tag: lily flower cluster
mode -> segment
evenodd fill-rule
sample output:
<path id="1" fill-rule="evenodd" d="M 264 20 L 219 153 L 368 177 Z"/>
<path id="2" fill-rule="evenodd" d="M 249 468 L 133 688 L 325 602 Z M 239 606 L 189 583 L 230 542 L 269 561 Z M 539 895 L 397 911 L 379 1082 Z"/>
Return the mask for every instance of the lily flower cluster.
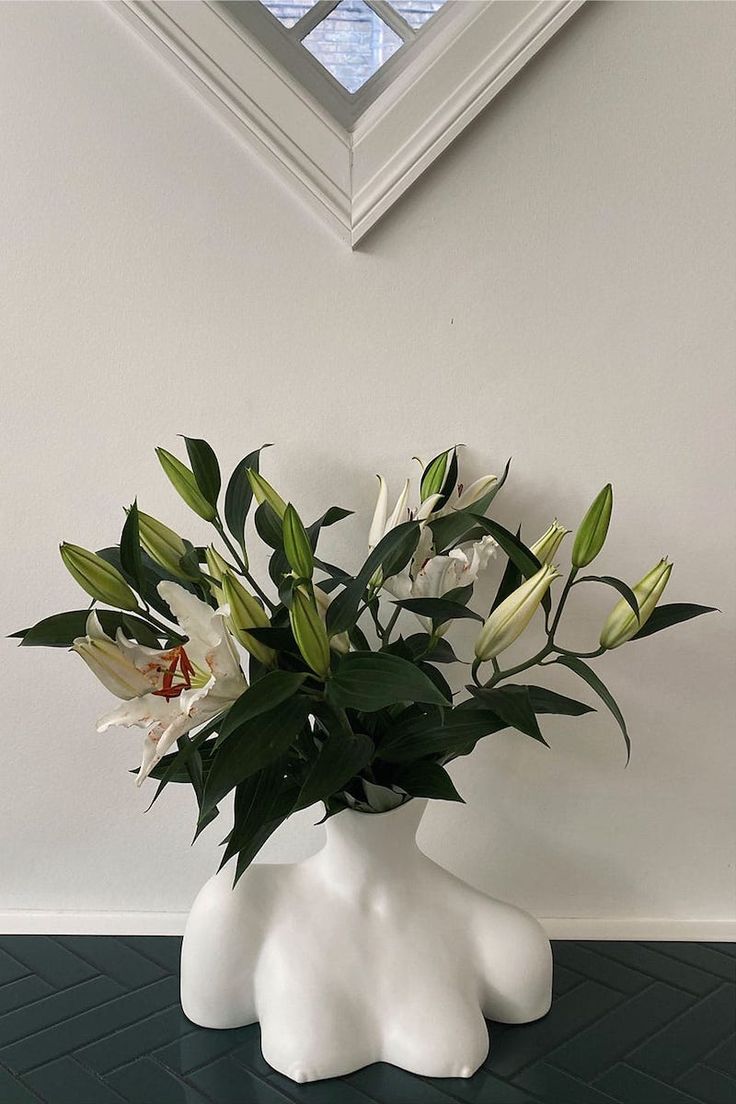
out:
<path id="1" fill-rule="evenodd" d="M 423 467 L 414 499 L 408 479 L 390 511 L 388 484 L 382 476 L 361 566 L 344 570 L 321 557 L 325 531 L 351 513 L 334 505 L 310 525 L 261 473 L 262 448 L 248 454 L 235 468 L 223 493 L 219 461 L 207 441 L 184 437 L 189 464 L 162 448 L 155 450 L 164 473 L 199 522 L 213 527 L 215 538 L 195 544 L 134 504 L 128 508 L 119 543 L 95 552 L 66 542 L 59 547 L 64 565 L 93 605 L 57 614 L 15 634 L 25 646 L 67 647 L 77 654 L 119 704 L 99 718 L 98 731 L 132 726 L 144 730 L 138 785 L 150 776 L 159 781 L 154 801 L 169 783 L 191 783 L 198 806 L 197 833 L 217 815 L 225 798 L 234 793 L 234 822 L 225 840 L 224 863 L 234 859 L 237 880 L 271 833 L 293 812 L 321 801 L 329 817 L 347 808 L 378 813 L 416 797 L 460 801 L 447 765 L 486 736 L 511 727 L 545 745 L 538 718 L 551 712 L 576 717 L 593 709 L 588 703 L 517 679 L 533 667 L 543 667 L 577 677 L 611 712 L 630 751 L 627 726 L 611 693 L 587 661 L 712 609 L 683 603 L 660 605 L 673 565 L 662 558 L 633 587 L 612 575 L 581 574 L 603 551 L 613 511 L 611 484 L 602 489 L 575 529 L 568 567 L 561 567 L 563 539 L 571 532 L 556 519 L 530 544 L 488 514 L 509 473 L 485 475 L 463 484 L 457 446 L 442 451 Z M 576 652 L 558 640 L 566 602 L 573 587 L 588 582 L 614 589 L 617 598 L 592 649 Z M 503 669 L 499 660 L 534 624 L 544 643 Z M 268 580 L 256 580 L 249 561 L 254 534 L 268 548 Z M 458 621 L 476 624 L 474 641 L 453 646 L 448 637 Z M 442 671 L 449 665 L 467 673 L 464 692 L 455 690 Z M 553 586 L 559 579 L 561 590 L 553 605 Z"/>

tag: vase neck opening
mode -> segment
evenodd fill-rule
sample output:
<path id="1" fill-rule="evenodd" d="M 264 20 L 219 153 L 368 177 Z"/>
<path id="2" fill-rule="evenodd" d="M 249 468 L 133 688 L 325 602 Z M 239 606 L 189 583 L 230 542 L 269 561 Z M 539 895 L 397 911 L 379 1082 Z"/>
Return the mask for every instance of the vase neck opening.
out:
<path id="1" fill-rule="evenodd" d="M 418 827 L 427 805 L 426 799 L 413 799 L 388 812 L 371 814 L 346 809 L 330 818 L 325 824 L 327 837 L 325 846 L 320 854 L 324 860 L 337 868 L 342 867 L 359 876 L 377 872 L 388 873 L 393 869 L 402 869 L 407 857 L 417 851 L 415 839 Z"/>

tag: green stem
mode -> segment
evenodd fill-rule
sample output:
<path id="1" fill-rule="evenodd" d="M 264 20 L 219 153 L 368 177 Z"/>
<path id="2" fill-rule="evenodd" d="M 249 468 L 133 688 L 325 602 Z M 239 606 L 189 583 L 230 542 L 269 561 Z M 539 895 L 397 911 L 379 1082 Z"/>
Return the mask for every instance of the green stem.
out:
<path id="1" fill-rule="evenodd" d="M 385 631 L 385 639 L 388 643 L 391 634 L 401 613 L 401 607 L 396 607 L 387 624 Z"/>
<path id="2" fill-rule="evenodd" d="M 230 539 L 224 529 L 221 521 L 218 516 L 212 523 L 218 532 L 223 541 L 238 565 L 244 577 L 272 614 L 276 611 L 277 606 L 272 602 L 249 571 L 247 565 Z"/>

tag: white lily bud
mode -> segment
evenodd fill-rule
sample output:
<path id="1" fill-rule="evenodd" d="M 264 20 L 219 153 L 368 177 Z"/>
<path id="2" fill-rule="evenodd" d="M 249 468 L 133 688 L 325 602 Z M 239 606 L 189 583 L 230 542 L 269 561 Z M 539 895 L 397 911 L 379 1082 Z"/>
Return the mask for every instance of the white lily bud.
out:
<path id="1" fill-rule="evenodd" d="M 563 538 L 570 531 L 560 524 L 556 517 L 552 524 L 544 534 L 537 539 L 533 544 L 529 546 L 530 550 L 542 564 L 550 562 L 554 556 Z"/>
<path id="2" fill-rule="evenodd" d="M 481 662 L 493 659 L 512 644 L 521 634 L 528 625 L 554 579 L 561 576 L 554 565 L 544 564 L 539 570 L 506 598 L 489 616 L 482 628 L 475 645 L 475 655 Z"/>
<path id="3" fill-rule="evenodd" d="M 463 491 L 453 505 L 454 509 L 467 509 L 486 495 L 497 482 L 497 476 L 489 474 L 481 477 L 477 479 L 466 488 Z"/>
<path id="4" fill-rule="evenodd" d="M 628 641 L 643 627 L 653 612 L 669 580 L 673 565 L 663 557 L 632 589 L 638 603 L 640 617 L 637 619 L 629 603 L 623 598 L 613 607 L 604 625 L 600 638 L 600 645 L 609 650 L 616 648 Z"/>

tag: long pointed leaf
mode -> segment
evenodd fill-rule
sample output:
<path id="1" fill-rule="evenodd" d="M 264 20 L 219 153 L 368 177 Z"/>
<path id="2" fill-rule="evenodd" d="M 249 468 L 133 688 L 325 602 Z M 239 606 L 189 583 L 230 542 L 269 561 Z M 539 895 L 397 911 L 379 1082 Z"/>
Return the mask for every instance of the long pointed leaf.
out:
<path id="1" fill-rule="evenodd" d="M 717 608 L 685 603 L 672 603 L 656 607 L 643 626 L 631 639 L 636 640 L 656 633 L 674 625 L 711 612 L 720 612 Z"/>
<path id="2" fill-rule="evenodd" d="M 206 440 L 190 438 L 185 436 L 184 439 L 195 480 L 203 496 L 212 506 L 216 507 L 221 485 L 221 477 L 219 465 L 215 452 Z"/>
<path id="3" fill-rule="evenodd" d="M 587 683 L 598 695 L 606 705 L 616 720 L 621 730 L 627 750 L 627 765 L 630 759 L 631 751 L 631 744 L 624 717 L 610 692 L 595 672 L 578 657 L 566 656 L 558 656 L 555 662 L 569 668 Z"/>

